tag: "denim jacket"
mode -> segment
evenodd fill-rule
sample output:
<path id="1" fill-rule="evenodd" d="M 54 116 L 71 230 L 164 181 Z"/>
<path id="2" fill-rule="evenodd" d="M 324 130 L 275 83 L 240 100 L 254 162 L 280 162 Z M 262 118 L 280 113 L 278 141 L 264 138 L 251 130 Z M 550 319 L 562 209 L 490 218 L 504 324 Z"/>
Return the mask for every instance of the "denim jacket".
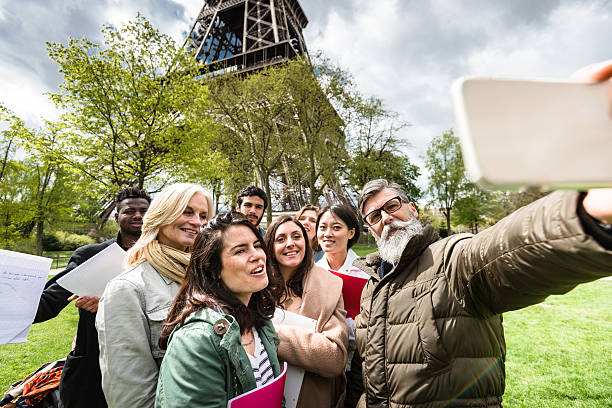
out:
<path id="1" fill-rule="evenodd" d="M 164 352 L 158 345 L 163 320 L 167 317 L 173 301 L 180 287 L 178 283 L 160 275 L 147 261 L 130 268 L 109 282 L 100 301 L 96 321 L 100 350 L 100 367 L 102 375 L 102 386 L 109 408 L 123 408 L 128 407 L 153 408 L 158 375 Z"/>
<path id="2" fill-rule="evenodd" d="M 193 313 L 187 318 L 182 326 L 175 329 L 170 337 L 166 355 L 161 366 L 155 404 L 155 408 L 187 407 L 194 408 L 225 408 L 229 399 L 255 388 L 256 384 L 251 365 L 247 355 L 241 344 L 240 329 L 236 320 L 230 315 L 224 315 L 210 308 L 206 308 Z M 268 321 L 258 332 L 269 358 L 275 377 L 279 375 L 281 371 L 276 351 L 279 343 L 272 321 Z M 225 321 L 230 324 L 219 330 L 219 321 Z"/>

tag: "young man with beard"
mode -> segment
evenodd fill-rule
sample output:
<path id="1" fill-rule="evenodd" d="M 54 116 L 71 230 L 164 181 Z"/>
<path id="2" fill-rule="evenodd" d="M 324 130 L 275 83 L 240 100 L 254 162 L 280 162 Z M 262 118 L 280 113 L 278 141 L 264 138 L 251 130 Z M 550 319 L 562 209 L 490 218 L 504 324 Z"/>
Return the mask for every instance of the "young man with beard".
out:
<path id="1" fill-rule="evenodd" d="M 358 406 L 377 407 L 404 406 L 422 407 L 455 406 L 501 407 L 505 378 L 504 364 L 506 349 L 502 324 L 502 313 L 542 302 L 548 295 L 566 293 L 580 283 L 594 280 L 612 273 L 612 233 L 609 226 L 612 221 L 612 190 L 592 190 L 588 193 L 557 191 L 519 210 L 479 234 L 457 234 L 441 240 L 433 227 L 420 225 L 416 209 L 399 185 L 380 179 L 366 184 L 359 198 L 359 209 L 377 242 L 380 251 L 354 263 L 372 276 L 362 294 L 361 313 L 355 318 L 356 340 L 362 361 L 365 389 Z"/>
<path id="2" fill-rule="evenodd" d="M 236 211 L 237 211 L 245 215 L 250 222 L 257 227 L 262 236 L 265 236 L 266 231 L 261 227 L 259 225 L 262 219 L 268 204 L 266 193 L 261 188 L 254 186 L 249 186 L 239 191 L 237 198 L 237 202 Z"/>
<path id="3" fill-rule="evenodd" d="M 119 231 L 116 237 L 98 244 L 86 245 L 75 250 L 70 259 L 66 269 L 48 281 L 42 293 L 34 323 L 46 321 L 58 315 L 72 300 L 76 299 L 75 306 L 79 308 L 79 318 L 75 346 L 66 359 L 59 386 L 60 398 L 64 408 L 80 407 L 103 408 L 107 406 L 101 386 L 101 374 L 98 360 L 99 352 L 98 337 L 95 325 L 95 319 L 98 306 L 99 297 L 78 297 L 59 285 L 57 279 L 74 269 L 115 242 L 125 250 L 131 248 L 141 234 L 142 220 L 149 206 L 151 199 L 147 193 L 135 187 L 129 187 L 120 191 L 116 198 L 116 210 L 115 219 L 119 225 Z"/>

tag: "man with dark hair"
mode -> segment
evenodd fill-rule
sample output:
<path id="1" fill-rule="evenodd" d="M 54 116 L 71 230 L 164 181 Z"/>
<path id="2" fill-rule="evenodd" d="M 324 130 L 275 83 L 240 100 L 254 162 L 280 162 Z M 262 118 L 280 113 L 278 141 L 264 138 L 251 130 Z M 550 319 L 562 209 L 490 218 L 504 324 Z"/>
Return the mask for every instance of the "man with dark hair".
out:
<path id="1" fill-rule="evenodd" d="M 504 367 L 506 351 L 501 313 L 541 302 L 549 295 L 566 293 L 580 283 L 594 280 L 612 274 L 612 189 L 592 190 L 587 193 L 572 191 L 557 191 L 517 211 L 479 234 L 457 234 L 441 240 L 432 225 L 421 226 L 415 206 L 409 200 L 401 186 L 381 179 L 367 182 L 359 198 L 359 209 L 380 250 L 354 263 L 371 276 L 362 294 L 360 313 L 355 319 L 356 340 L 363 367 L 365 394 L 359 402 L 359 407 L 424 407 L 461 406 L 501 407 L 505 381 Z"/>
<path id="2" fill-rule="evenodd" d="M 254 186 L 249 186 L 239 191 L 237 198 L 237 203 L 236 210 L 245 215 L 248 220 L 254 225 L 257 226 L 262 236 L 265 236 L 265 230 L 259 226 L 260 223 L 268 204 L 266 193 L 261 188 Z"/>
<path id="3" fill-rule="evenodd" d="M 151 199 L 146 192 L 135 187 L 129 187 L 122 190 L 117 194 L 115 219 L 119 226 L 117 237 L 98 244 L 85 245 L 74 251 L 65 270 L 55 276 L 47 282 L 41 297 L 34 323 L 46 321 L 58 315 L 72 300 L 76 299 L 75 306 L 79 308 L 79 318 L 75 346 L 66 359 L 59 387 L 61 401 L 64 408 L 80 407 L 103 408 L 107 406 L 101 386 L 101 375 L 98 359 L 99 353 L 97 332 L 95 326 L 95 320 L 99 297 L 78 297 L 58 284 L 57 279 L 69 272 L 115 242 L 125 250 L 133 246 L 141 234 L 142 220 L 149 206 Z"/>

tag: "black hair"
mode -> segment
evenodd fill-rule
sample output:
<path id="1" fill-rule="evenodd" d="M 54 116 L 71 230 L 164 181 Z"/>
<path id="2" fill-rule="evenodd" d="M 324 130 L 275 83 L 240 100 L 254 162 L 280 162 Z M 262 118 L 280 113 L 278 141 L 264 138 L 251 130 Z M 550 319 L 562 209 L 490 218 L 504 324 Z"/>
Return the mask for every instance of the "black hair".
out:
<path id="1" fill-rule="evenodd" d="M 281 225 L 288 222 L 292 222 L 298 226 L 301 232 L 305 242 L 305 249 L 304 258 L 290 279 L 285 284 L 286 294 L 292 293 L 298 297 L 302 297 L 303 291 L 303 285 L 308 273 L 312 268 L 314 264 L 314 255 L 307 235 L 303 225 L 292 216 L 284 215 L 274 221 L 268 229 L 264 240 L 273 265 L 277 271 L 280 270 L 279 265 L 274 252 L 274 245 L 276 238 L 276 231 Z M 284 299 L 278 299 L 279 305 Z"/>
<path id="2" fill-rule="evenodd" d="M 359 239 L 361 227 L 355 210 L 351 206 L 340 204 L 335 204 L 330 206 L 327 206 L 320 210 L 317 219 L 316 226 L 317 232 L 319 227 L 320 219 L 325 213 L 329 211 L 335 216 L 341 219 L 347 226 L 349 230 L 354 229 L 354 236 L 347 241 L 347 250 L 351 248 Z"/>
<path id="3" fill-rule="evenodd" d="M 118 212 L 121 202 L 127 199 L 135 198 L 139 198 L 144 199 L 150 204 L 151 198 L 147 192 L 135 186 L 132 186 L 121 189 L 116 195 L 115 202 L 116 207 L 115 207 Z"/>
<path id="4" fill-rule="evenodd" d="M 218 214 L 205 225 L 195 241 L 184 281 L 175 298 L 168 316 L 164 322 L 159 342 L 160 347 L 166 348 L 169 336 L 177 325 L 181 325 L 190 314 L 198 310 L 208 307 L 220 306 L 236 319 L 242 333 L 254 328 L 260 328 L 273 316 L 276 303 L 284 292 L 281 278 L 271 264 L 263 239 L 257 228 L 242 214 L 236 212 L 224 212 Z M 268 287 L 252 294 L 248 306 L 244 305 L 226 285 L 220 277 L 221 271 L 223 267 L 221 254 L 224 247 L 224 233 L 234 226 L 246 226 L 254 233 L 266 255 L 266 271 L 268 278 Z"/>
<path id="5" fill-rule="evenodd" d="M 256 196 L 262 199 L 264 203 L 264 211 L 266 210 L 268 203 L 267 195 L 262 189 L 256 186 L 249 186 L 240 190 L 237 196 L 237 204 L 239 208 L 243 201 L 244 197 Z"/>

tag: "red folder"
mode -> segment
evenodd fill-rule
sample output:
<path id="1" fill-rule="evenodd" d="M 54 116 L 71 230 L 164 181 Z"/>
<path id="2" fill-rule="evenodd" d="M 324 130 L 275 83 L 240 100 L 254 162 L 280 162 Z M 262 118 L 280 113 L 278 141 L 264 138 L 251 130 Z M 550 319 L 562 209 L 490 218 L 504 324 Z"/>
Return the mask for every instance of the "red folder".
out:
<path id="1" fill-rule="evenodd" d="M 281 374 L 271 382 L 261 387 L 256 388 L 229 400 L 228 403 L 228 408 L 251 408 L 258 407 L 281 408 L 282 406 L 284 388 L 287 370 L 287 364 L 285 361 Z"/>
<path id="2" fill-rule="evenodd" d="M 339 272 L 331 270 L 328 271 L 339 277 L 343 280 L 343 286 L 342 291 L 344 302 L 344 306 L 347 312 L 346 318 L 353 318 L 360 313 L 360 304 L 361 294 L 368 280 L 367 278 L 360 277 Z"/>

